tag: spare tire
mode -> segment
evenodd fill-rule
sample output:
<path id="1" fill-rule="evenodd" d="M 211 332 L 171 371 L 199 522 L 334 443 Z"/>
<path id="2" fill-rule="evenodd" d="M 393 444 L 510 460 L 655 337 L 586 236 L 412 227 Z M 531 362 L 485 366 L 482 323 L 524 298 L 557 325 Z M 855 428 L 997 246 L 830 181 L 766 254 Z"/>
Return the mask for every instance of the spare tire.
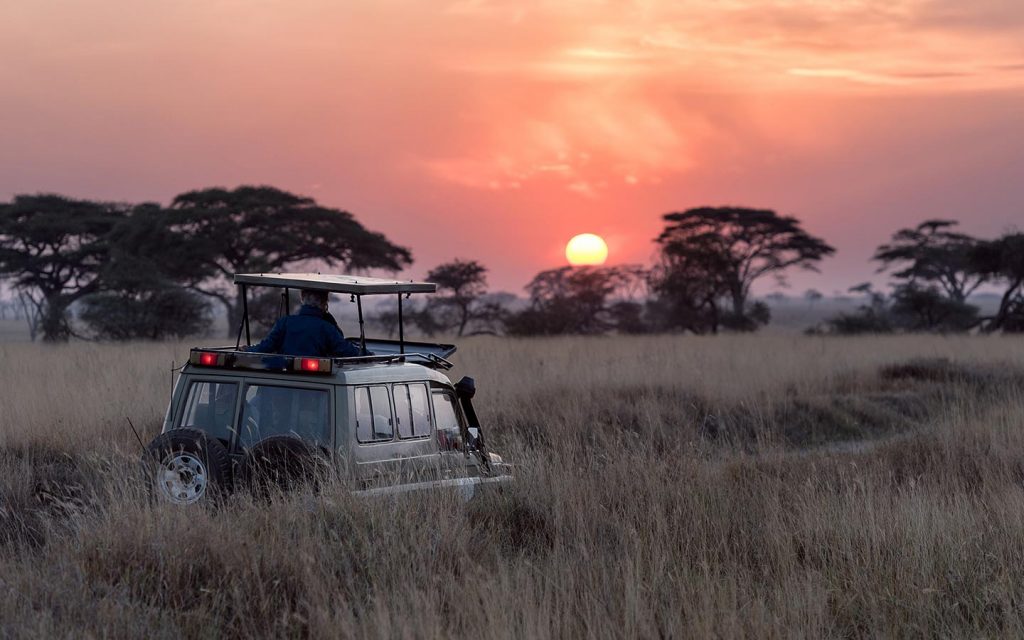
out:
<path id="1" fill-rule="evenodd" d="M 188 428 L 179 428 L 162 433 L 152 441 L 148 448 L 148 455 L 144 460 L 149 471 L 148 475 L 152 492 L 157 498 L 176 504 L 190 504 L 225 496 L 232 489 L 231 462 L 227 449 L 221 442 L 196 429 Z"/>
<path id="2" fill-rule="evenodd" d="M 320 481 L 329 469 L 328 462 L 315 446 L 295 436 L 289 435 L 273 435 L 262 440 L 248 450 L 239 468 L 239 481 L 264 496 L 271 490 L 289 491 L 304 486 L 318 487 Z"/>

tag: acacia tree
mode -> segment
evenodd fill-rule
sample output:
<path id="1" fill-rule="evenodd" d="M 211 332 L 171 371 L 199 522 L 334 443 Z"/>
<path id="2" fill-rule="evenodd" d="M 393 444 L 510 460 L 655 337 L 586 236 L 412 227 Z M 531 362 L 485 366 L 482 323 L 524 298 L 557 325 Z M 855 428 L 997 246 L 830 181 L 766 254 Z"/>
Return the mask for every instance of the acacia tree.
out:
<path id="1" fill-rule="evenodd" d="M 463 336 L 468 325 L 472 321 L 489 315 L 489 311 L 480 301 L 487 291 L 486 267 L 474 260 L 455 259 L 431 269 L 427 275 L 427 280 L 436 283 L 440 294 L 431 298 L 427 305 L 426 312 L 434 316 L 441 326 L 454 328 L 459 336 Z"/>
<path id="2" fill-rule="evenodd" d="M 169 230 L 169 213 L 158 205 L 147 203 L 134 207 L 129 215 L 114 225 L 108 235 L 108 259 L 100 270 L 101 291 L 83 297 L 80 317 L 98 337 L 117 340 L 138 339 L 157 339 L 198 334 L 207 329 L 209 304 L 205 298 L 185 288 L 185 284 L 200 281 L 209 274 L 194 246 L 181 236 Z"/>
<path id="3" fill-rule="evenodd" d="M 701 207 L 664 215 L 666 227 L 656 240 L 661 256 L 660 278 L 654 287 L 686 308 L 703 309 L 712 317 L 710 325 L 717 328 L 721 315 L 717 300 L 725 297 L 731 304 L 730 324 L 739 328 L 751 328 L 757 324 L 756 317 L 765 311 L 748 304 L 752 284 L 761 278 L 770 275 L 783 283 L 785 270 L 794 267 L 817 271 L 816 263 L 835 252 L 833 247 L 804 231 L 796 218 L 779 215 L 772 210 L 735 207 Z M 706 279 L 698 285 L 691 282 L 694 277 Z"/>
<path id="4" fill-rule="evenodd" d="M 190 285 L 195 291 L 219 301 L 227 309 L 230 329 L 237 324 L 241 315 L 241 300 L 229 284 L 234 273 L 244 272 L 276 272 L 306 261 L 318 261 L 330 266 L 341 265 L 348 269 L 361 270 L 375 268 L 398 270 L 412 263 L 410 250 L 392 243 L 382 234 L 368 230 L 348 212 L 319 205 L 313 199 L 296 195 L 268 186 L 244 186 L 231 190 L 212 188 L 184 193 L 176 197 L 171 204 L 172 228 L 194 247 L 210 275 Z"/>
<path id="5" fill-rule="evenodd" d="M 688 246 L 682 243 L 672 242 L 663 246 L 657 263 L 649 274 L 649 286 L 654 295 L 648 304 L 649 314 L 658 328 L 672 330 L 679 329 L 696 333 L 717 333 L 722 323 L 723 313 L 719 305 L 729 289 L 726 277 L 729 267 L 722 252 L 709 244 Z"/>
<path id="6" fill-rule="evenodd" d="M 971 252 L 970 257 L 971 268 L 980 274 L 1003 284 L 1005 288 L 1000 300 L 1000 305 L 995 315 L 987 320 L 986 329 L 992 331 L 1000 330 L 1017 331 L 1024 331 L 1024 233 L 1012 233 L 997 239 L 978 243 Z"/>
<path id="7" fill-rule="evenodd" d="M 616 320 L 623 316 L 634 320 L 617 305 L 616 296 L 634 289 L 639 270 L 633 267 L 565 267 L 540 272 L 526 287 L 530 297 L 530 307 L 506 319 L 506 327 L 510 333 L 524 335 L 596 334 L 616 328 Z"/>
<path id="8" fill-rule="evenodd" d="M 938 286 L 953 302 L 964 303 L 969 295 L 989 279 L 990 274 L 974 269 L 971 255 L 978 243 L 975 238 L 952 230 L 959 222 L 948 220 L 928 220 L 913 228 L 905 228 L 896 232 L 889 243 L 878 247 L 873 259 L 882 263 L 879 272 L 898 266 L 902 267 L 892 275 L 919 289 L 926 289 L 931 285 Z"/>
<path id="9" fill-rule="evenodd" d="M 124 217 L 126 208 L 121 205 L 72 199 L 53 194 L 15 196 L 10 203 L 0 204 L 0 275 L 10 280 L 13 287 L 32 309 L 39 322 L 39 330 L 46 341 L 66 341 L 72 333 L 68 311 L 73 303 L 100 289 L 100 271 L 108 257 L 108 235 L 114 225 Z"/>

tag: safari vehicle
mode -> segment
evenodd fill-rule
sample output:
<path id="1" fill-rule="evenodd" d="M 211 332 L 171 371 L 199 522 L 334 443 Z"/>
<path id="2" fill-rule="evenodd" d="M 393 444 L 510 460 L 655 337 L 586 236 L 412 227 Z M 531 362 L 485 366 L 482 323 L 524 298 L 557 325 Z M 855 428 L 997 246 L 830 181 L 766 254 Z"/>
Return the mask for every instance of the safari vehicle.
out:
<path id="1" fill-rule="evenodd" d="M 363 495 L 453 487 L 469 496 L 483 485 L 507 481 L 512 477 L 500 457 L 486 450 L 483 433 L 471 402 L 476 389 L 471 377 L 453 385 L 444 372 L 451 369 L 455 345 L 405 341 L 402 301 L 414 293 L 435 292 L 436 284 L 336 275 L 306 274 L 238 274 L 234 277 L 243 302 L 243 313 L 234 347 L 194 348 L 175 385 L 161 432 L 148 447 L 150 478 L 155 496 L 176 504 L 195 503 L 248 484 L 271 481 L 284 487 L 326 471 L 350 484 L 353 491 Z M 250 285 L 281 288 L 283 313 L 288 314 L 291 289 L 313 289 L 350 295 L 358 307 L 359 339 L 348 338 L 373 355 L 339 358 L 316 358 L 249 352 L 241 348 L 244 331 L 246 346 L 251 343 L 247 296 Z M 399 340 L 367 340 L 364 330 L 362 297 L 366 295 L 395 295 L 399 300 Z"/>

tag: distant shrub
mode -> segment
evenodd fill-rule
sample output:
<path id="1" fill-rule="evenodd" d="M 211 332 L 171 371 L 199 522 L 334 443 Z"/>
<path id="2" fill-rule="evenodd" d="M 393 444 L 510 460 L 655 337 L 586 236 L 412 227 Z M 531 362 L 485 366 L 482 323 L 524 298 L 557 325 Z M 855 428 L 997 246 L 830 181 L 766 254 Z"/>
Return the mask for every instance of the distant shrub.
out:
<path id="1" fill-rule="evenodd" d="M 183 337 L 202 333 L 207 329 L 209 321 L 209 305 L 197 295 L 185 290 L 176 288 L 163 288 L 149 291 L 109 292 L 92 295 L 83 300 L 79 317 L 100 339 L 117 340 L 154 340 Z"/>
<path id="2" fill-rule="evenodd" d="M 978 307 L 947 296 L 936 287 L 910 283 L 897 286 L 889 296 L 874 290 L 866 283 L 850 290 L 866 294 L 869 300 L 852 313 L 842 313 L 826 321 L 823 326 L 812 329 L 809 333 L 849 335 L 890 333 L 898 331 L 948 333 L 963 332 L 979 324 Z"/>
<path id="3" fill-rule="evenodd" d="M 863 309 L 853 313 L 842 313 L 827 321 L 825 330 L 818 330 L 819 333 L 833 333 L 841 335 L 854 335 L 890 333 L 894 331 L 894 327 L 889 316 L 870 309 Z"/>

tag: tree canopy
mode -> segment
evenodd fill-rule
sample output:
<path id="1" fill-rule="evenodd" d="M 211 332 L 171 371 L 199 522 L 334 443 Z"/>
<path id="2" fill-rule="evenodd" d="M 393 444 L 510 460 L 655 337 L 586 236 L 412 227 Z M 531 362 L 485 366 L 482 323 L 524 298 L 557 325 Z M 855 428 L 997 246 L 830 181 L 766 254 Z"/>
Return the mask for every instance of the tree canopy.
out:
<path id="1" fill-rule="evenodd" d="M 979 242 L 972 250 L 970 256 L 971 268 L 990 279 L 1002 283 L 1004 288 L 996 314 L 988 320 L 987 330 L 1024 331 L 1024 233 L 1011 233 L 995 240 Z"/>
<path id="2" fill-rule="evenodd" d="M 321 206 L 312 199 L 267 186 L 243 186 L 232 190 L 212 188 L 184 193 L 176 197 L 171 204 L 171 229 L 191 244 L 210 276 L 192 285 L 196 291 L 220 301 L 228 311 L 229 322 L 235 324 L 240 316 L 240 301 L 227 285 L 234 273 L 280 271 L 305 262 L 315 261 L 330 266 L 340 265 L 352 270 L 379 269 L 399 270 L 412 262 L 410 251 L 389 241 L 383 234 L 368 230 L 348 212 Z"/>
<path id="3" fill-rule="evenodd" d="M 488 323 L 494 320 L 496 310 L 483 299 L 487 292 L 486 267 L 474 260 L 455 260 L 437 266 L 428 272 L 427 280 L 438 284 L 438 293 L 430 298 L 427 303 L 426 312 L 433 317 L 431 321 L 436 325 L 456 332 L 458 336 L 463 336 L 472 322 L 478 320 Z"/>
<path id="4" fill-rule="evenodd" d="M 975 238 L 952 230 L 959 223 L 951 220 L 933 220 L 924 221 L 916 227 L 901 229 L 894 234 L 891 241 L 878 247 L 873 259 L 882 263 L 880 271 L 900 267 L 892 275 L 911 284 L 926 287 L 932 285 L 939 286 L 952 301 L 963 304 L 967 297 L 986 281 L 990 276 L 973 268 L 971 255 L 978 242 Z"/>
<path id="5" fill-rule="evenodd" d="M 197 255 L 194 245 L 168 228 L 169 213 L 159 205 L 148 203 L 134 207 L 130 214 L 113 225 L 107 236 L 108 256 L 99 273 L 102 290 L 82 298 L 80 317 L 98 338 L 118 340 L 137 339 L 151 340 L 192 335 L 204 331 L 209 320 L 209 304 L 204 298 L 182 287 L 207 277 L 209 272 Z"/>
<path id="6" fill-rule="evenodd" d="M 764 317 L 765 309 L 748 304 L 753 283 L 765 276 L 773 276 L 781 282 L 787 269 L 794 267 L 815 270 L 818 261 L 835 253 L 835 249 L 819 238 L 806 233 L 797 218 L 779 215 L 772 210 L 735 207 L 700 207 L 663 215 L 666 225 L 657 239 L 660 263 L 653 273 L 652 288 L 660 294 L 660 308 L 671 318 L 676 317 L 684 328 L 716 330 L 723 321 L 735 328 L 752 328 Z M 721 299 L 729 300 L 731 308 L 727 319 L 720 308 Z"/>
<path id="7" fill-rule="evenodd" d="M 616 294 L 627 290 L 636 284 L 637 269 L 629 267 L 565 267 L 540 272 L 526 287 L 530 297 L 530 307 L 508 318 L 506 325 L 511 334 L 527 335 L 596 334 L 615 328 L 616 317 L 629 318 L 629 314 L 620 309 L 615 308 Z"/>
<path id="8" fill-rule="evenodd" d="M 110 230 L 127 215 L 124 205 L 73 199 L 51 194 L 16 196 L 11 203 L 0 204 L 0 275 L 9 279 L 13 288 L 29 300 L 40 320 L 39 326 L 45 341 L 65 340 L 73 333 L 68 315 L 69 307 L 78 300 L 101 289 L 100 273 L 108 259 Z"/>

